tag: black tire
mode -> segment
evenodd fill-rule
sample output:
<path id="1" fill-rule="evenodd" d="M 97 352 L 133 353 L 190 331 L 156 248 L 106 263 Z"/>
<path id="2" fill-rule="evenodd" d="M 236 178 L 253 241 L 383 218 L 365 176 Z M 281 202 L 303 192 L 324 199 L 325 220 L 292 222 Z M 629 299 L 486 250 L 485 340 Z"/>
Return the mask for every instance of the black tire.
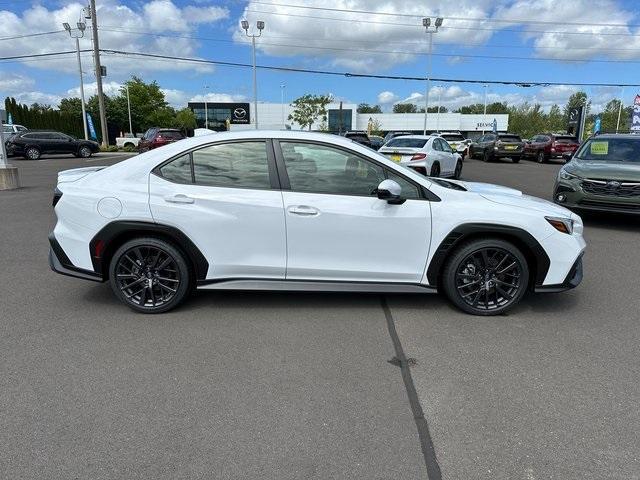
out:
<path id="1" fill-rule="evenodd" d="M 484 150 L 482 156 L 482 160 L 487 163 L 492 161 L 491 155 L 490 154 L 488 150 Z"/>
<path id="2" fill-rule="evenodd" d="M 440 173 L 440 168 L 439 163 L 434 163 L 431 168 L 429 176 L 432 177 L 439 177 Z"/>
<path id="3" fill-rule="evenodd" d="M 141 237 L 129 241 L 119 247 L 112 257 L 109 268 L 110 284 L 116 296 L 126 305 L 135 311 L 145 313 L 162 313 L 177 307 L 189 294 L 192 281 L 192 274 L 187 258 L 182 251 L 172 244 L 160 239 L 149 237 Z"/>
<path id="4" fill-rule="evenodd" d="M 461 177 L 462 167 L 462 160 L 458 160 L 454 171 L 454 179 L 458 179 Z"/>
<path id="5" fill-rule="evenodd" d="M 456 249 L 447 260 L 442 273 L 442 289 L 452 303 L 465 312 L 475 315 L 485 316 L 502 314 L 516 305 L 523 297 L 528 287 L 529 279 L 529 269 L 525 258 L 519 249 L 509 242 L 494 237 L 467 241 Z"/>
<path id="6" fill-rule="evenodd" d="M 537 153 L 536 158 L 537 163 L 542 164 L 546 162 L 546 158 L 545 154 L 543 150 L 541 150 Z"/>
<path id="7" fill-rule="evenodd" d="M 515 163 L 519 163 L 521 159 L 521 157 L 519 156 L 515 156 L 517 157 L 512 157 L 512 162 Z"/>
<path id="8" fill-rule="evenodd" d="M 82 158 L 87 158 L 91 157 L 92 153 L 92 152 L 89 146 L 84 145 L 86 146 L 81 146 L 78 150 L 78 156 Z"/>
<path id="9" fill-rule="evenodd" d="M 39 149 L 36 147 L 28 147 L 25 151 L 24 156 L 26 159 L 33 160 L 37 160 L 39 159 L 41 154 Z"/>

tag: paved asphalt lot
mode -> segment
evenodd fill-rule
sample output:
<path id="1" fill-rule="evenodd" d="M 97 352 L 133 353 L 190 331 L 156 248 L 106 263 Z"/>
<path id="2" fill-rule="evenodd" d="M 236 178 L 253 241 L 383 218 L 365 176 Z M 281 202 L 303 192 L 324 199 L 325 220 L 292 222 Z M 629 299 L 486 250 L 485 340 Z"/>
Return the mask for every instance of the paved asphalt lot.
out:
<path id="1" fill-rule="evenodd" d="M 57 171 L 83 165 L 109 164 L 126 157 L 101 155 L 88 160 L 57 157 L 30 162 L 17 159 L 24 189 L 0 193 L 1 243 L 0 392 L 0 478 L 174 479 L 427 478 L 427 462 L 434 478 L 459 479 L 640 479 L 640 411 L 640 284 L 637 279 L 639 219 L 603 215 L 585 218 L 588 247 L 583 285 L 565 294 L 531 295 L 510 315 L 487 319 L 462 315 L 439 296 L 387 295 L 390 317 L 386 317 L 378 295 L 201 292 L 180 310 L 160 316 L 136 315 L 117 302 L 107 286 L 56 275 L 48 269 L 46 237 L 55 220 L 50 204 Z M 464 179 L 502 183 L 548 199 L 558 165 L 466 162 Z M 398 348 L 417 362 L 408 370 L 389 363 Z M 438 463 L 429 456 L 429 431 Z"/>

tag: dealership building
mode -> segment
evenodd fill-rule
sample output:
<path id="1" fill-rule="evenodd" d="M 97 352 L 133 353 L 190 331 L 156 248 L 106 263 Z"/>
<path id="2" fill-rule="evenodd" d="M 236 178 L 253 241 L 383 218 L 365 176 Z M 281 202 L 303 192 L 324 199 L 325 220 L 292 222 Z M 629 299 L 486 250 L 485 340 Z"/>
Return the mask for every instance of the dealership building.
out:
<path id="1" fill-rule="evenodd" d="M 424 125 L 424 113 L 383 113 L 379 114 L 357 113 L 357 104 L 332 103 L 327 106 L 327 123 L 325 127 L 331 132 L 336 133 L 352 130 L 367 130 L 371 123 L 376 129 L 384 132 L 393 131 L 406 131 L 422 133 Z M 208 128 L 219 131 L 230 130 L 235 131 L 255 128 L 255 113 L 252 103 L 234 102 L 192 102 L 187 105 L 195 114 L 199 128 L 204 128 L 206 123 Z M 497 131 L 508 131 L 508 114 L 489 114 L 429 113 L 427 117 L 427 131 L 459 131 L 469 138 L 475 138 L 483 132 L 492 130 L 495 122 Z M 300 126 L 288 120 L 288 116 L 292 113 L 293 109 L 289 104 L 271 103 L 258 103 L 258 125 L 260 129 L 280 130 L 285 129 L 300 129 Z M 319 123 L 312 125 L 312 130 L 320 130 L 323 126 Z"/>

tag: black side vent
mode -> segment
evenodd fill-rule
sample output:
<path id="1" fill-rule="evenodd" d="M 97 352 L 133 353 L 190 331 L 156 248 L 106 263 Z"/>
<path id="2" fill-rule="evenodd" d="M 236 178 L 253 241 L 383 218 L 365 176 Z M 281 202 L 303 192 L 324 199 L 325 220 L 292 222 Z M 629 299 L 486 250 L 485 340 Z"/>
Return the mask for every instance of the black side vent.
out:
<path id="1" fill-rule="evenodd" d="M 61 198 L 63 194 L 60 190 L 56 187 L 54 191 L 54 194 L 52 202 L 52 205 L 54 208 Z"/>

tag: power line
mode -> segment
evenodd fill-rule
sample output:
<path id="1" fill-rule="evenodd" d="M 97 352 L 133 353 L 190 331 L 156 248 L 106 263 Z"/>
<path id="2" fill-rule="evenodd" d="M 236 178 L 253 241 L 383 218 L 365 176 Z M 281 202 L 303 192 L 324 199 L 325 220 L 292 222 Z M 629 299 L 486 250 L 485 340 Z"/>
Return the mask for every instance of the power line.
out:
<path id="1" fill-rule="evenodd" d="M 118 33 L 129 33 L 138 35 L 158 37 L 180 38 L 234 44 L 239 43 L 233 40 L 199 36 L 179 34 L 159 33 L 137 30 L 129 30 L 114 26 L 101 26 L 99 30 Z M 597 50 L 600 52 L 619 51 L 628 52 L 638 52 L 638 49 L 618 48 L 578 47 L 544 47 L 543 50 L 556 50 L 569 51 L 578 50 L 582 51 Z M 489 48 L 530 49 L 533 47 L 526 45 L 504 45 L 477 43 L 465 43 L 462 47 L 475 46 Z M 389 53 L 401 53 L 405 54 L 410 52 L 404 51 L 400 52 L 369 49 L 365 50 L 341 47 L 341 49 L 352 51 L 357 51 Z M 329 47 L 316 47 L 309 45 L 302 46 L 287 44 L 286 45 L 269 43 L 261 41 L 259 45 L 280 46 L 285 46 L 305 48 L 314 48 L 323 49 Z M 425 46 L 424 42 L 385 41 L 384 43 L 406 46 L 408 45 Z M 372 44 L 379 45 L 379 41 L 347 39 L 349 42 L 367 44 Z M 269 38 L 294 39 L 299 39 L 298 37 L 279 35 L 269 35 Z M 434 45 L 451 46 L 453 43 L 439 42 L 434 42 Z M 344 39 L 335 40 L 325 39 L 324 41 L 344 43 Z M 578 61 L 588 61 L 585 58 Z M 450 54 L 452 57 L 456 54 Z"/>
<path id="2" fill-rule="evenodd" d="M 57 31 L 41 32 L 29 34 L 26 34 L 14 36 L 4 37 L 0 37 L 0 41 L 6 40 L 10 40 L 24 38 L 49 35 L 60 33 L 66 31 L 64 30 L 55 30 Z"/>
<path id="3" fill-rule="evenodd" d="M 595 32 L 568 31 L 532 30 L 527 28 L 526 33 L 558 34 L 567 35 L 605 36 L 640 37 L 640 34 L 605 32 L 593 33 Z M 325 20 L 354 23 L 354 19 L 331 17 L 323 17 L 312 15 L 307 15 L 268 11 L 247 9 L 246 11 L 250 13 L 256 13 L 268 15 L 274 15 L 290 17 L 305 18 L 317 20 Z M 447 25 L 443 25 L 440 30 L 456 30 L 479 31 L 506 32 L 523 33 L 522 29 L 518 30 L 514 29 L 501 28 L 475 27 L 456 27 Z M 362 23 L 380 25 L 388 25 L 414 28 L 423 26 L 417 23 L 415 24 L 392 22 L 367 20 L 358 18 L 357 23 Z"/>
<path id="4" fill-rule="evenodd" d="M 511 23 L 528 24 L 585 26 L 610 27 L 640 27 L 640 24 L 625 24 L 603 23 L 570 22 L 562 21 L 550 21 L 523 19 L 504 19 L 481 17 L 458 17 L 446 15 L 426 14 L 410 14 L 374 11 L 368 10 L 343 9 L 337 8 L 312 6 L 293 4 L 285 4 L 255 0 L 251 0 L 251 3 L 264 5 L 275 6 L 321 11 L 327 11 L 343 13 L 353 13 L 412 18 L 421 18 L 429 16 L 440 16 L 448 20 L 475 22 L 473 21 L 484 22 Z"/>

